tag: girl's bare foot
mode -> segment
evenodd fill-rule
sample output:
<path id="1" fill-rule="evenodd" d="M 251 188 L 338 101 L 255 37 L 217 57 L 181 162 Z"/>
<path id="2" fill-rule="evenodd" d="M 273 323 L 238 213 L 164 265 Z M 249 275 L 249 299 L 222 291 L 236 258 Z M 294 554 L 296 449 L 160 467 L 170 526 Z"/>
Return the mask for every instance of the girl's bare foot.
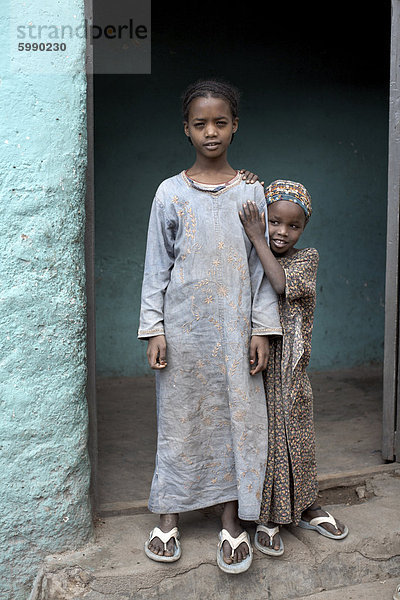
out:
<path id="1" fill-rule="evenodd" d="M 314 518 L 328 516 L 326 511 L 324 511 L 318 503 L 314 502 L 311 506 L 302 513 L 302 519 L 308 522 Z M 321 523 L 320 526 L 330 533 L 338 536 L 342 534 L 345 530 L 345 526 L 339 521 L 335 519 L 338 527 L 336 528 L 333 524 L 329 523 Z"/>
<path id="2" fill-rule="evenodd" d="M 273 537 L 272 546 L 270 544 L 271 541 L 270 537 L 267 533 L 262 531 L 258 531 L 258 542 L 263 546 L 268 547 L 273 547 L 273 549 L 277 551 L 280 550 L 280 545 L 281 541 L 280 534 L 276 533 Z M 272 529 L 278 525 L 270 521 L 266 524 L 268 528 Z"/>
<path id="3" fill-rule="evenodd" d="M 221 518 L 222 528 L 227 530 L 232 537 L 237 538 L 244 530 L 240 523 L 238 516 L 238 505 L 237 501 L 232 501 L 225 504 Z M 223 554 L 223 559 L 226 564 L 239 563 L 246 559 L 249 554 L 249 549 L 246 543 L 241 543 L 234 552 L 233 558 L 231 558 L 232 549 L 229 543 L 225 541 L 222 546 Z"/>
<path id="4" fill-rule="evenodd" d="M 151 552 L 160 556 L 173 556 L 175 552 L 175 542 L 173 538 L 168 541 L 166 545 L 166 550 L 164 550 L 164 544 L 157 536 L 149 543 L 148 547 Z M 161 514 L 160 517 L 160 522 L 159 527 L 162 531 L 166 533 L 178 525 L 179 514 Z"/>

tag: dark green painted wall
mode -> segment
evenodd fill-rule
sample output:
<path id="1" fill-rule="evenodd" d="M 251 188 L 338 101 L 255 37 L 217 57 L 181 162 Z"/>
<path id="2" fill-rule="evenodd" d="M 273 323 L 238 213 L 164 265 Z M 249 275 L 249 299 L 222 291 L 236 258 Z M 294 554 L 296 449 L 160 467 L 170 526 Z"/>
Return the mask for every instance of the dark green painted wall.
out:
<path id="1" fill-rule="evenodd" d="M 311 368 L 316 369 L 338 368 L 382 360 L 383 351 L 387 160 L 390 3 L 383 2 L 371 15 L 350 14 L 344 3 L 337 5 L 328 23 L 309 9 L 275 9 L 268 23 L 263 23 L 252 14 L 246 16 L 240 3 L 222 4 L 216 14 L 216 3 L 194 3 L 178 12 L 181 18 L 153 9 L 152 75 L 95 77 L 95 155 L 97 362 L 98 375 L 138 375 L 148 372 L 145 356 L 146 343 L 136 340 L 141 282 L 148 215 L 156 187 L 165 178 L 191 165 L 194 158 L 181 126 L 180 95 L 188 83 L 200 77 L 221 76 L 235 84 L 242 92 L 240 127 L 230 150 L 231 165 L 252 169 L 267 183 L 279 177 L 302 181 L 312 194 L 314 213 L 300 245 L 314 245 L 320 252 L 318 295 Z"/>

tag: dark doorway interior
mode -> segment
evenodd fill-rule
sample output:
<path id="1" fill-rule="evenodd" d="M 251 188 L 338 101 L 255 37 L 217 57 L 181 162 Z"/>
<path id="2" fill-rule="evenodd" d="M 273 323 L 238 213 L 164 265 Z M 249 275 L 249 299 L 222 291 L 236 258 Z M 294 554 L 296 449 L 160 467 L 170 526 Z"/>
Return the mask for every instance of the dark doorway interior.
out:
<path id="1" fill-rule="evenodd" d="M 320 473 L 330 474 L 332 470 L 349 471 L 383 463 L 380 453 L 382 383 L 386 209 L 387 133 L 390 26 L 390 2 L 384 2 L 371 13 L 340 1 L 329 14 L 314 9 L 311 4 L 267 5 L 267 16 L 261 19 L 256 4 L 196 2 L 179 3 L 154 5 L 152 20 L 152 75 L 102 75 L 94 76 L 96 249 L 96 294 L 98 442 L 98 503 L 102 506 L 131 510 L 145 502 L 152 473 L 155 445 L 155 400 L 152 374 L 146 369 L 145 344 L 136 340 L 141 279 L 148 214 L 155 188 L 161 180 L 188 166 L 190 148 L 182 137 L 179 96 L 188 83 L 199 77 L 224 77 L 243 90 L 241 126 L 245 133 L 232 144 L 233 164 L 255 171 L 267 182 L 282 176 L 309 183 L 319 205 L 303 241 L 318 248 L 321 257 L 312 364 Z"/>

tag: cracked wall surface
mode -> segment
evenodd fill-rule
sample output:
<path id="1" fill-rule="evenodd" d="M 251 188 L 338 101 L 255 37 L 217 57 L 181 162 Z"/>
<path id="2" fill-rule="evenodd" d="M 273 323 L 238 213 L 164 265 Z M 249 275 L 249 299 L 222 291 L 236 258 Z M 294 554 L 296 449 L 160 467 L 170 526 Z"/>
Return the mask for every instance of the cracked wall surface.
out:
<path id="1" fill-rule="evenodd" d="M 23 3 L 5 2 L 0 19 L 1 65 L 1 83 L 0 182 L 1 187 L 0 222 L 0 327 L 2 344 L 0 362 L 0 398 L 1 408 L 0 435 L 0 597 L 4 600 L 26 600 L 33 579 L 44 556 L 51 552 L 75 547 L 90 538 L 92 528 L 88 492 L 90 473 L 87 451 L 87 409 L 85 395 L 86 371 L 86 324 L 84 255 L 86 140 L 86 102 L 85 39 L 79 38 L 67 39 L 65 52 L 16 52 L 17 42 L 35 42 L 29 36 L 27 26 L 45 23 L 84 24 L 84 0 L 72 0 L 65 4 L 57 0 L 27 1 Z M 25 38 L 17 38 L 17 27 L 25 27 Z"/>

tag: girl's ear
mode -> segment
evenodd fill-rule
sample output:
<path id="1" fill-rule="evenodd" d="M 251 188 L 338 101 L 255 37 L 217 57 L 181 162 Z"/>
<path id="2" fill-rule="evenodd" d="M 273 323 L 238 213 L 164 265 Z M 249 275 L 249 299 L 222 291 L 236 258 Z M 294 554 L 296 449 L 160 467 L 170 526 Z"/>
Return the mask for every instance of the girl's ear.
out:
<path id="1" fill-rule="evenodd" d="M 192 141 L 190 137 L 188 125 L 188 124 L 185 120 L 184 125 L 184 130 L 186 137 L 187 135 L 188 141 L 191 145 L 193 145 Z"/>
<path id="2" fill-rule="evenodd" d="M 230 144 L 233 142 L 234 136 L 238 129 L 238 118 L 234 118 L 232 124 L 232 135 L 231 139 Z"/>

